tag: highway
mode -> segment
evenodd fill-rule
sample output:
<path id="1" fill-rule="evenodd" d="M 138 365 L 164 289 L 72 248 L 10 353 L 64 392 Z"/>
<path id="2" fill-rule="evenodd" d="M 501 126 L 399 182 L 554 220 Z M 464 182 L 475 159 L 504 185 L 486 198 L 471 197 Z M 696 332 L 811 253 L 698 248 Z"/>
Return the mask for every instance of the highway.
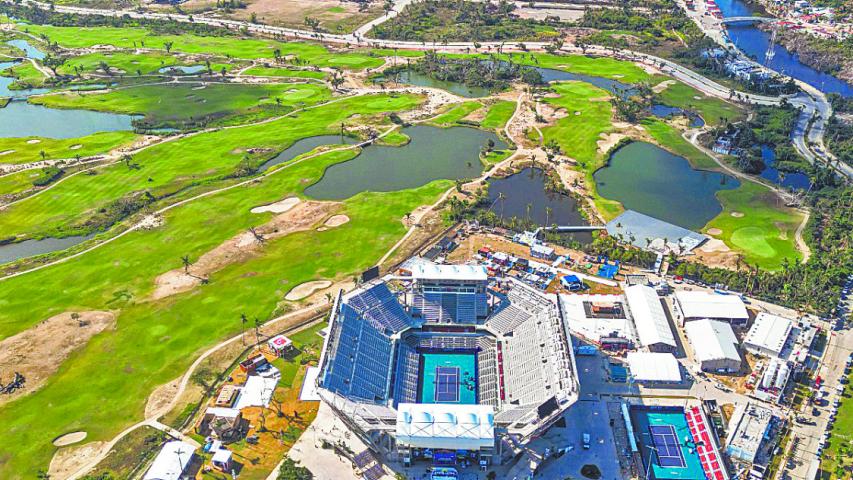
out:
<path id="1" fill-rule="evenodd" d="M 549 42 L 478 42 L 479 50 L 473 42 L 434 43 L 373 39 L 366 39 L 363 35 L 375 26 L 397 15 L 411 0 L 396 0 L 393 8 L 384 15 L 359 28 L 352 34 L 331 34 L 291 28 L 271 26 L 202 15 L 169 14 L 145 12 L 134 10 L 113 10 L 57 5 L 31 0 L 20 0 L 20 4 L 63 13 L 171 21 L 201 24 L 295 40 L 310 40 L 340 45 L 412 50 L 435 50 L 446 53 L 479 51 L 483 52 L 502 51 L 507 52 L 544 51 Z M 833 111 L 824 94 L 803 82 L 798 82 L 805 92 L 792 96 L 771 97 L 732 90 L 687 68 L 662 58 L 629 50 L 612 49 L 598 46 L 589 46 L 584 49 L 566 44 L 559 50 L 565 53 L 588 54 L 613 57 L 647 64 L 658 68 L 679 80 L 710 96 L 761 105 L 778 105 L 784 99 L 802 111 L 797 125 L 792 135 L 792 142 L 797 151 L 812 163 L 821 162 L 853 181 L 853 170 L 850 166 L 836 161 L 823 145 L 824 126 Z M 708 31 L 711 37 L 724 42 L 725 40 Z M 706 30 L 710 27 L 697 20 L 700 27 Z M 16 0 L 0 0 L 12 4 Z M 810 148 L 809 144 L 818 145 L 817 149 Z"/>

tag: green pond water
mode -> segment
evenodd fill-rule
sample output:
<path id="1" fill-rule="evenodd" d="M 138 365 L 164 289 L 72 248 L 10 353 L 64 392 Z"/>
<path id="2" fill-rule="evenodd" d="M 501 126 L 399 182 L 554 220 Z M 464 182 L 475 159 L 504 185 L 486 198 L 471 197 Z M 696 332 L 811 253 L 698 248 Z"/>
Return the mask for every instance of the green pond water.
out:
<path id="1" fill-rule="evenodd" d="M 477 98 L 489 96 L 492 92 L 486 87 L 468 86 L 460 82 L 437 80 L 425 74 L 409 70 L 404 70 L 388 77 L 381 77 L 376 80 L 379 82 L 384 82 L 392 84 L 396 83 L 441 89 L 467 98 Z"/>
<path id="2" fill-rule="evenodd" d="M 504 149 L 508 146 L 493 133 L 465 127 L 439 128 L 428 126 L 411 126 L 401 131 L 412 139 L 406 146 L 396 147 L 371 145 L 367 147 L 354 159 L 330 166 L 319 181 L 305 190 L 306 195 L 317 199 L 330 200 L 346 199 L 364 191 L 384 192 L 415 188 L 439 179 L 462 179 L 478 177 L 484 168 L 479 159 L 480 150 L 491 139 L 495 144 L 495 149 Z"/>
<path id="3" fill-rule="evenodd" d="M 735 189 L 740 185 L 738 180 L 724 174 L 693 169 L 686 159 L 647 142 L 632 142 L 613 153 L 607 166 L 597 171 L 594 176 L 599 194 L 605 198 L 618 201 L 625 207 L 691 230 L 699 230 L 722 211 L 722 206 L 716 196 L 717 191 Z"/>

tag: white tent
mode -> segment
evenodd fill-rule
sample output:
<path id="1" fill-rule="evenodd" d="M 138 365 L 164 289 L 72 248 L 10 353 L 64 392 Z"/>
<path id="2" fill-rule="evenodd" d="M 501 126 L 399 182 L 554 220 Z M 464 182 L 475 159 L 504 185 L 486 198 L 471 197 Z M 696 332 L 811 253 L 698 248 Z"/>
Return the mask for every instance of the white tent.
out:
<path id="1" fill-rule="evenodd" d="M 686 320 L 707 318 L 723 320 L 740 324 L 748 322 L 749 316 L 744 303 L 739 296 L 730 294 L 720 294 L 701 291 L 682 291 L 675 292 L 676 302 Z"/>
<path id="2" fill-rule="evenodd" d="M 677 344 L 658 296 L 654 289 L 645 285 L 635 285 L 624 289 L 629 308 L 633 317 L 640 343 L 644 346 L 654 349 L 659 349 L 673 351 L 677 348 Z"/>
<path id="3" fill-rule="evenodd" d="M 274 391 L 278 382 L 278 378 L 268 378 L 257 376 L 250 376 L 243 387 L 241 387 L 240 393 L 234 408 L 240 410 L 247 407 L 256 406 L 267 407 L 271 400 Z"/>
<path id="4" fill-rule="evenodd" d="M 720 321 L 703 319 L 687 323 L 685 327 L 686 333 L 694 351 L 695 359 L 704 371 L 737 371 L 740 367 L 741 359 L 737 347 L 738 341 L 730 325 Z"/>
<path id="5" fill-rule="evenodd" d="M 793 321 L 786 318 L 764 312 L 760 312 L 757 316 L 752 326 L 748 332 L 744 340 L 744 347 L 756 353 L 769 356 L 779 356 L 783 350 L 787 341 L 791 334 L 793 327 Z"/>
<path id="6" fill-rule="evenodd" d="M 192 460 L 194 453 L 196 447 L 188 443 L 176 440 L 168 442 L 163 446 L 143 478 L 143 480 L 178 480 Z"/>
<path id="7" fill-rule="evenodd" d="M 411 447 L 420 448 L 477 450 L 494 447 L 495 439 L 494 412 L 492 406 L 484 405 L 416 404 L 400 403 L 397 410 L 396 439 L 397 443 Z"/>
<path id="8" fill-rule="evenodd" d="M 638 352 L 628 352 L 627 359 L 631 372 L 633 378 L 639 382 L 654 382 L 677 383 L 682 381 L 681 371 L 678 362 L 672 353 Z"/>

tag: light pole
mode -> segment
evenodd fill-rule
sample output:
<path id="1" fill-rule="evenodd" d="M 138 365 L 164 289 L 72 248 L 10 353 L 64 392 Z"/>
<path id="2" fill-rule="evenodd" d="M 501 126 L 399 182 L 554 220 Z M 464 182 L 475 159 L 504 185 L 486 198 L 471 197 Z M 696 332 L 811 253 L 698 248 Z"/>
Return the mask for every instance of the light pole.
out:
<path id="1" fill-rule="evenodd" d="M 647 464 L 645 476 L 645 480 L 648 480 L 651 467 L 652 457 L 652 451 L 656 452 L 658 451 L 656 448 L 649 445 L 644 446 L 650 450 L 649 455 L 649 459 Z"/>

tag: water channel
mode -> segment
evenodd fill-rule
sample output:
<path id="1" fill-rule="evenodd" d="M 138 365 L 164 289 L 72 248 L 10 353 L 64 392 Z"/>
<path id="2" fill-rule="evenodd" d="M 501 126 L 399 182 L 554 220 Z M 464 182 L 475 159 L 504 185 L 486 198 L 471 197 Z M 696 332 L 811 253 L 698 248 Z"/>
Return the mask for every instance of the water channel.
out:
<path id="1" fill-rule="evenodd" d="M 760 63 L 776 71 L 803 81 L 819 89 L 825 93 L 838 93 L 846 97 L 853 96 L 853 85 L 829 74 L 818 71 L 800 62 L 798 56 L 777 43 L 773 48 L 773 58 L 767 61 L 765 55 L 770 45 L 771 34 L 761 30 L 755 25 L 734 24 L 727 27 L 728 35 L 737 47 Z M 744 2 L 740 0 L 716 0 L 718 5 L 724 17 L 747 16 L 753 16 L 753 10 Z"/>
<path id="2" fill-rule="evenodd" d="M 327 145 L 337 145 L 344 144 L 349 145 L 357 143 L 359 140 L 351 137 L 338 135 L 321 135 L 301 139 L 296 142 L 273 158 L 262 164 L 258 170 L 262 172 L 273 166 L 286 162 L 298 156 L 308 152 L 320 146 Z"/>
<path id="3" fill-rule="evenodd" d="M 739 186 L 739 180 L 723 174 L 693 169 L 686 159 L 647 142 L 632 142 L 614 152 L 607 166 L 597 171 L 594 176 L 599 194 L 605 198 L 619 201 L 625 208 L 634 210 L 691 230 L 698 230 L 722 211 L 722 207 L 716 196 L 717 191 L 733 189 Z"/>
<path id="4" fill-rule="evenodd" d="M 558 193 L 547 191 L 545 187 L 546 176 L 541 169 L 527 168 L 518 173 L 504 178 L 490 180 L 488 193 L 492 204 L 492 211 L 500 218 L 506 220 L 515 217 L 522 222 L 527 219 L 541 226 L 548 226 L 555 224 L 562 226 L 589 225 L 579 211 L 576 200 L 572 197 Z M 590 232 L 578 232 L 564 235 L 581 243 L 588 243 L 593 239 Z M 550 209 L 550 213 L 545 209 Z"/>
<path id="5" fill-rule="evenodd" d="M 785 172 L 783 175 L 775 166 L 775 161 L 776 157 L 773 148 L 767 145 L 761 145 L 762 159 L 765 165 L 765 169 L 760 174 L 761 177 L 783 187 L 803 190 L 807 190 L 810 186 L 810 180 L 807 174 L 799 172 Z"/>
<path id="6" fill-rule="evenodd" d="M 461 179 L 476 178 L 481 174 L 483 166 L 479 159 L 480 150 L 490 139 L 495 143 L 495 149 L 504 149 L 508 146 L 493 133 L 465 127 L 439 128 L 428 126 L 410 126 L 401 131 L 412 139 L 408 144 L 398 147 L 369 145 L 354 159 L 328 167 L 321 180 L 305 189 L 305 195 L 322 200 L 343 200 L 365 191 L 384 192 L 415 188 L 439 179 Z"/>

